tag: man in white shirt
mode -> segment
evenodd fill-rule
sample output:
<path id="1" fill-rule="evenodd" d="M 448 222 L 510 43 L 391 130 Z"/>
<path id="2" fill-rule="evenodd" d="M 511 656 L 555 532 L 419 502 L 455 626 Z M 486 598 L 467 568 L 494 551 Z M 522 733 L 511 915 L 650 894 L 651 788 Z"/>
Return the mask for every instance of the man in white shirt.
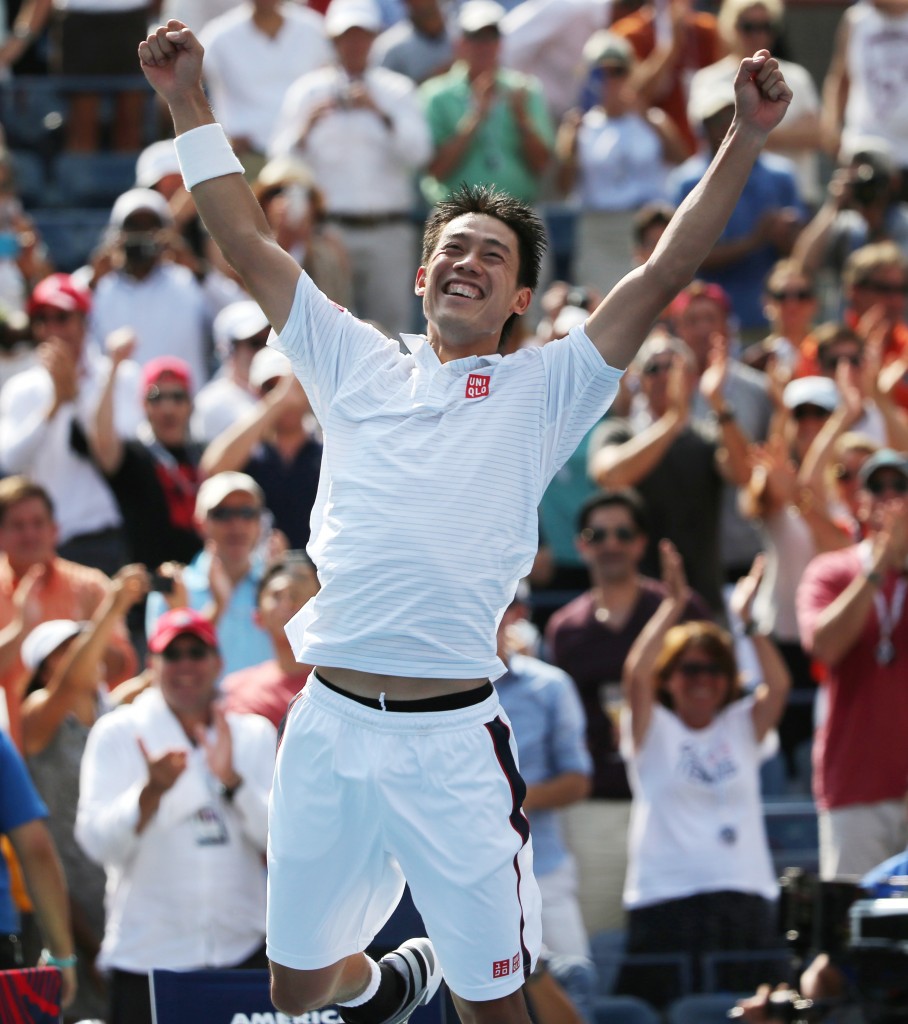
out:
<path id="1" fill-rule="evenodd" d="M 107 374 L 107 361 L 86 328 L 93 297 L 67 274 L 54 274 L 37 284 L 27 307 L 40 363 L 7 382 L 0 395 L 0 468 L 5 475 L 23 473 L 47 490 L 54 505 L 59 532 L 58 553 L 67 559 L 98 568 L 110 576 L 127 561 L 121 514 L 109 486 L 90 460 L 86 432 Z M 138 400 L 139 368 L 131 361 L 124 365 L 114 399 L 116 429 L 122 438 L 133 436 L 142 416 Z"/>
<path id="2" fill-rule="evenodd" d="M 133 702 L 100 719 L 90 734 L 82 761 L 76 836 L 88 855 L 106 867 L 107 876 L 106 928 L 97 965 L 111 971 L 111 1007 L 107 1024 L 151 1024 L 147 974 L 151 969 L 260 968 L 266 965 L 263 949 L 266 881 L 262 858 L 266 844 L 268 803 L 276 742 L 275 727 L 258 715 L 225 715 L 215 703 L 215 682 L 222 666 L 213 625 L 200 612 L 179 607 L 163 614 L 148 641 L 153 684 Z"/>
<path id="3" fill-rule="evenodd" d="M 511 729 L 488 680 L 502 674 L 494 628 L 532 562 L 538 537 L 535 509 L 549 480 L 613 399 L 622 373 L 657 314 L 690 277 L 721 231 L 768 133 L 783 117 L 791 93 L 767 51 L 741 63 L 735 123 L 707 178 L 673 219 L 651 259 L 622 281 L 591 316 L 563 339 L 501 357 L 497 350 L 510 322 L 529 308 L 544 245 L 543 226 L 526 205 L 488 188 L 462 189 L 429 217 L 415 287 L 428 322 L 428 336 L 403 336 L 406 350 L 326 300 L 289 256 L 277 247 L 201 90 L 201 49 L 190 31 L 173 21 L 139 45 L 144 74 L 172 109 L 183 173 L 207 227 L 268 316 L 325 432 L 325 451 L 309 549 L 322 587 L 287 627 L 296 657 L 317 667 L 290 710 L 278 759 L 270 814 L 268 940 L 273 1002 L 287 1014 L 300 1014 L 336 1001 L 347 1024 L 401 1024 L 436 991 L 443 970 L 463 1021 L 473 1024 L 527 1024 L 522 986 L 540 952 L 540 903 Z M 405 877 L 432 939 L 412 939 L 376 963 L 362 953 L 399 900 Z"/>
<path id="4" fill-rule="evenodd" d="M 414 174 L 426 164 L 431 154 L 431 137 L 411 80 L 383 67 L 369 67 L 371 48 L 381 27 L 380 13 L 372 0 L 332 0 L 324 23 L 337 55 L 332 65 L 302 77 L 286 92 L 279 128 L 268 150 L 272 156 L 291 154 L 305 160 L 324 196 L 328 219 L 341 237 L 352 264 L 353 312 L 361 318 L 372 320 L 393 335 L 411 329 L 414 313 L 411 265 L 418 243 L 413 213 L 416 202 Z"/>

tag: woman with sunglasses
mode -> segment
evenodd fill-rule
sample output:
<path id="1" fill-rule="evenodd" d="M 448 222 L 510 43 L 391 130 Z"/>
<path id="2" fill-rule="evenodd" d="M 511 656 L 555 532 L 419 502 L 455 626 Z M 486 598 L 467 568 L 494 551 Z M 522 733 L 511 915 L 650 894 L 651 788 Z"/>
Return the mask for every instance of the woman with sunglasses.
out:
<path id="1" fill-rule="evenodd" d="M 702 98 L 720 91 L 729 93 L 739 61 L 762 47 L 774 53 L 785 47 L 779 41 L 785 10 L 783 0 L 723 0 L 717 18 L 719 30 L 729 54 L 717 62 L 695 72 L 691 80 L 688 99 L 689 112 L 702 109 Z M 780 59 L 780 64 L 796 95 L 781 125 L 770 134 L 767 150 L 785 156 L 794 163 L 800 192 L 805 201 L 815 206 L 822 200 L 817 153 L 820 143 L 820 103 L 816 87 L 810 74 L 804 66 Z"/>
<path id="2" fill-rule="evenodd" d="M 577 284 L 607 291 L 632 268 L 633 216 L 642 205 L 663 197 L 669 168 L 686 157 L 686 146 L 677 128 L 664 112 L 656 108 L 646 109 L 634 80 L 635 52 L 626 40 L 604 29 L 592 35 L 584 49 L 584 58 L 590 68 L 590 81 L 594 96 L 593 105 L 584 113 L 577 109 L 566 112 L 556 140 L 559 189 L 565 194 L 575 194 L 579 209 L 572 277 Z"/>
<path id="3" fill-rule="evenodd" d="M 752 605 L 763 569 L 761 556 L 737 586 L 731 604 L 752 637 L 763 679 L 749 695 L 742 696 L 732 637 L 710 622 L 678 623 L 689 595 L 678 551 L 665 541 L 660 550 L 668 594 L 631 649 L 624 670 L 625 707 L 621 723 L 622 752 L 627 762 L 633 797 L 624 901 L 628 912 L 627 953 L 687 953 L 690 957 L 695 992 L 700 986 L 702 953 L 770 949 L 781 944 L 775 921 L 776 879 L 764 828 L 760 789 L 760 765 L 775 749 L 774 729 L 785 707 L 789 686 L 788 672 L 770 637 L 753 631 Z M 673 994 L 659 968 L 624 966 L 618 990 L 636 993 L 659 1005 Z M 754 981 L 744 969 L 740 977 L 726 979 L 733 989 L 746 990 Z"/>

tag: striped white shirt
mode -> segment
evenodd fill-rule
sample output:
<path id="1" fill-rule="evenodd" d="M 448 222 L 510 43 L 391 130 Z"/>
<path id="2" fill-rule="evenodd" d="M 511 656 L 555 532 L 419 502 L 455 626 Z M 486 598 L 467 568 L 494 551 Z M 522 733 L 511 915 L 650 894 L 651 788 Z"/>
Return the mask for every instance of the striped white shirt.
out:
<path id="1" fill-rule="evenodd" d="M 505 670 L 496 653 L 496 628 L 520 578 L 529 571 L 538 545 L 537 506 L 549 481 L 614 398 L 622 372 L 608 366 L 579 326 L 564 339 L 509 355 L 471 356 L 442 364 L 424 336 L 403 336 L 409 352 L 326 299 L 304 274 L 300 279 L 292 311 L 277 345 L 291 360 L 325 433 L 318 498 L 313 509 L 309 553 L 317 567 L 322 590 L 287 625 L 287 635 L 300 662 L 392 675 L 435 678 L 496 678 Z"/>

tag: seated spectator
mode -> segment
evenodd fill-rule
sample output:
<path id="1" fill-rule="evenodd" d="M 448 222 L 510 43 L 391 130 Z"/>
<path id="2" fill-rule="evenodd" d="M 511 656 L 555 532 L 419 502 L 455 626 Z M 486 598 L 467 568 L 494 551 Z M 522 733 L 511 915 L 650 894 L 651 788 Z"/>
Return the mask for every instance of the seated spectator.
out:
<path id="1" fill-rule="evenodd" d="M 321 465 L 322 445 L 312 434 L 313 417 L 306 395 L 294 374 L 289 360 L 274 349 L 267 347 L 254 356 L 250 369 L 250 385 L 258 390 L 260 398 L 255 406 L 209 445 L 202 458 L 201 470 L 208 477 L 227 471 L 241 471 L 250 475 L 262 489 L 265 503 L 274 517 L 274 524 L 285 536 L 293 549 L 304 549 L 309 539 L 310 518 L 317 491 Z"/>
<path id="2" fill-rule="evenodd" d="M 781 367 L 786 379 L 796 372 L 801 359 L 801 348 L 810 333 L 819 306 L 814 281 L 794 259 L 782 259 L 773 266 L 766 279 L 763 295 L 763 310 L 769 329 L 766 336 L 745 348 L 741 357 L 744 364 L 766 373 L 774 366 Z"/>
<path id="3" fill-rule="evenodd" d="M 285 557 L 269 565 L 259 582 L 256 599 L 256 622 L 267 631 L 272 643 L 274 656 L 261 664 L 232 673 L 224 678 L 221 687 L 226 711 L 260 714 L 279 728 L 292 700 L 304 686 L 313 667 L 297 662 L 284 629 L 288 621 L 312 598 L 319 588 L 315 567 L 301 552 L 297 558 Z"/>
<path id="4" fill-rule="evenodd" d="M 754 641 L 763 680 L 754 693 L 740 699 L 738 671 L 731 637 L 712 623 L 677 624 L 688 597 L 680 556 L 669 543 L 662 543 L 663 578 L 669 592 L 631 649 L 623 674 L 627 704 L 621 720 L 622 752 L 627 760 L 633 796 L 625 904 L 628 910 L 627 953 L 686 953 L 692 958 L 694 992 L 702 988 L 699 957 L 705 952 L 774 948 L 780 941 L 776 919 L 777 885 L 764 827 L 759 768 L 776 739 L 773 730 L 784 710 L 789 686 L 788 671 L 769 637 L 754 630 L 751 609 L 762 569 L 759 561 L 736 589 L 733 607 Z M 670 994 L 656 968 L 640 968 L 637 977 L 625 967 L 616 990 L 635 993 L 660 1006 Z M 744 967 L 733 988 L 754 988 Z"/>
<path id="5" fill-rule="evenodd" d="M 266 968 L 264 942 L 266 883 L 264 865 L 268 805 L 276 743 L 275 729 L 258 716 L 227 715 L 214 703 L 221 662 L 214 626 L 205 616 L 186 608 L 175 608 L 162 615 L 149 639 L 154 684 L 131 703 L 102 718 L 90 733 L 82 762 L 76 836 L 86 853 L 105 868 L 108 877 L 107 920 L 98 966 L 111 972 L 108 1024 L 152 1024 L 148 974 L 151 969 Z"/>
<path id="6" fill-rule="evenodd" d="M 439 0 L 405 0 L 406 16 L 381 33 L 376 40 L 370 55 L 371 62 L 409 78 L 417 85 L 429 78 L 446 72 L 455 58 L 453 36 L 446 23 L 445 12 Z"/>
<path id="7" fill-rule="evenodd" d="M 641 404 L 627 420 L 604 421 L 590 442 L 590 474 L 600 487 L 608 489 L 635 487 L 644 499 L 651 529 L 640 569 L 649 576 L 658 575 L 658 542 L 667 537 L 677 546 L 695 590 L 702 596 L 715 614 L 723 614 L 723 572 L 720 553 L 720 526 L 725 476 L 737 487 L 748 478 L 747 439 L 724 395 L 729 362 L 722 346 L 715 350 L 712 361 L 699 380 L 699 387 L 716 415 L 713 422 L 691 416 L 698 372 L 690 349 L 679 339 L 656 333 L 643 344 L 633 365 L 639 375 Z"/>
<path id="8" fill-rule="evenodd" d="M 766 49 L 775 54 L 779 53 L 785 12 L 784 0 L 722 0 L 717 19 L 719 30 L 729 51 L 722 59 L 695 72 L 689 83 L 689 110 L 696 112 L 717 91 L 726 92 L 733 83 L 741 60 L 750 56 L 759 49 Z M 789 60 L 780 60 L 780 67 L 793 93 L 792 101 L 781 124 L 771 133 L 766 143 L 766 149 L 790 160 L 794 164 L 800 196 L 811 205 L 817 205 L 821 198 L 819 175 L 818 150 L 820 143 L 820 101 L 812 76 L 806 68 Z"/>
<path id="9" fill-rule="evenodd" d="M 0 682 L 5 700 L 11 737 L 18 745 L 21 741 L 20 706 L 31 675 L 21 658 L 22 642 L 34 627 L 49 620 L 66 619 L 81 621 L 90 620 L 110 590 L 111 582 L 102 572 L 62 559 L 55 550 L 58 529 L 54 517 L 54 507 L 46 490 L 23 477 L 10 477 L 0 481 L 0 654 Z M 112 686 L 136 674 L 137 659 L 125 629 L 117 625 L 104 655 L 106 680 Z"/>
<path id="10" fill-rule="evenodd" d="M 216 629 L 224 669 L 227 673 L 259 664 L 269 658 L 272 650 L 268 633 L 255 622 L 255 593 L 263 568 L 258 549 L 262 539 L 263 491 L 251 477 L 243 473 L 223 472 L 208 477 L 199 488 L 195 504 L 195 521 L 205 546 L 186 567 L 170 561 L 159 567 L 159 572 L 174 581 L 169 593 L 154 592 L 149 595 L 146 608 L 146 636 L 153 636 L 159 618 L 166 609 L 188 606 L 203 613 Z"/>
<path id="11" fill-rule="evenodd" d="M 578 216 L 572 276 L 580 285 L 592 285 L 606 292 L 632 268 L 632 227 L 635 211 L 644 204 L 663 197 L 670 166 L 681 162 L 687 154 L 683 140 L 665 112 L 655 107 L 644 108 L 633 82 L 634 55 L 630 44 L 621 37 L 602 29 L 590 38 L 583 54 L 600 86 L 596 104 L 584 113 L 575 108 L 564 115 L 556 142 L 559 188 L 564 194 L 573 193 L 578 201 Z"/>
<path id="12" fill-rule="evenodd" d="M 75 841 L 74 830 L 79 791 L 80 765 L 89 731 L 107 707 L 103 659 L 115 627 L 121 627 L 125 614 L 146 593 L 148 575 L 142 566 L 129 566 L 119 571 L 89 624 L 60 619 L 42 623 L 31 632 L 23 644 L 23 661 L 33 675 L 22 713 L 23 749 L 33 782 L 49 810 L 48 825 L 63 866 L 69 894 L 79 990 L 71 1009 L 72 1018 L 101 1017 L 106 1013 L 106 989 L 95 963 L 104 930 L 104 871 L 89 860 Z"/>
<path id="13" fill-rule="evenodd" d="M 194 522 L 196 496 L 201 478 L 199 468 L 202 446 L 190 440 L 188 430 L 192 407 L 192 377 L 188 364 L 175 356 L 156 357 L 143 366 L 141 386 L 136 395 L 146 415 L 133 438 L 121 440 L 112 429 L 112 401 L 119 369 L 135 348 L 135 338 L 130 335 L 109 339 L 110 371 L 88 432 L 91 455 L 114 491 L 124 519 L 132 561 L 154 568 L 166 561 L 189 562 L 203 545 Z"/>
<path id="14" fill-rule="evenodd" d="M 209 337 L 212 315 L 202 287 L 189 269 L 166 258 L 167 229 L 172 227 L 172 213 L 161 193 L 148 189 L 132 189 L 119 197 L 112 207 L 110 222 L 113 233 L 112 269 L 97 281 L 91 315 L 92 330 L 98 338 L 104 338 L 120 327 L 130 327 L 138 340 L 134 355 L 140 366 L 161 355 L 177 355 L 188 363 L 194 380 L 202 383 L 209 378 Z"/>
<path id="15" fill-rule="evenodd" d="M 249 368 L 255 354 L 264 348 L 271 330 L 269 322 L 258 304 L 251 299 L 229 304 L 214 319 L 213 330 L 215 351 L 220 367 L 215 376 L 196 393 L 190 425 L 192 439 L 206 445 L 230 426 L 245 412 L 255 406 L 256 394 L 249 382 Z"/>
<path id="16" fill-rule="evenodd" d="M 272 158 L 262 169 L 253 184 L 253 189 L 277 242 L 297 260 L 324 294 L 345 308 L 353 304 L 353 282 L 351 261 L 340 232 L 329 224 L 323 191 L 316 184 L 311 171 L 302 161 L 290 156 Z"/>
<path id="17" fill-rule="evenodd" d="M 519 593 L 503 615 L 498 631 L 498 654 L 507 670 L 496 682 L 496 689 L 511 724 L 520 754 L 520 770 L 527 787 L 523 805 L 533 830 L 534 872 L 542 897 L 542 942 L 548 953 L 590 958 L 590 947 L 578 900 L 576 864 L 563 840 L 560 811 L 583 800 L 590 792 L 592 763 L 585 741 L 586 721 L 580 701 L 569 675 L 519 651 L 510 634 L 516 624 L 527 619 L 526 594 Z"/>
<path id="18" fill-rule="evenodd" d="M 26 300 L 34 286 L 53 271 L 53 267 L 49 261 L 47 252 L 33 221 L 25 212 L 18 194 L 14 161 L 11 153 L 5 150 L 0 142 L 0 307 L 11 312 L 25 311 Z"/>
<path id="19" fill-rule="evenodd" d="M 836 169 L 830 178 L 825 199 L 810 222 L 801 231 L 793 248 L 793 256 L 809 272 L 815 275 L 824 270 L 831 271 L 836 280 L 842 272 L 848 257 L 857 249 L 872 242 L 893 241 L 908 258 L 908 206 L 900 198 L 901 183 L 899 173 L 884 142 L 875 138 L 865 138 L 843 166 Z M 828 315 L 835 315 L 840 311 L 834 307 L 827 310 Z"/>
<path id="20" fill-rule="evenodd" d="M 750 341 L 763 334 L 766 325 L 761 302 L 764 281 L 776 260 L 790 254 L 792 245 L 806 218 L 806 211 L 790 161 L 771 153 L 762 153 L 757 159 L 736 205 L 722 234 L 698 272 L 704 279 L 721 285 L 730 298 L 733 311 L 743 335 Z M 674 203 L 679 204 L 701 179 L 710 159 L 716 153 L 733 116 L 734 96 L 732 87 L 718 87 L 701 95 L 697 107 L 690 110 L 690 116 L 702 129 L 705 145 L 701 151 L 674 171 L 670 179 L 669 194 Z"/>
<path id="21" fill-rule="evenodd" d="M 353 298 L 350 307 L 358 317 L 377 322 L 394 335 L 411 329 L 414 313 L 412 258 L 418 246 L 416 227 L 412 215 L 416 200 L 414 176 L 429 161 L 432 145 L 428 126 L 411 79 L 370 63 L 370 50 L 381 27 L 380 13 L 372 0 L 332 0 L 324 23 L 335 50 L 331 65 L 300 77 L 285 93 L 279 127 L 269 147 L 269 156 L 294 156 L 305 161 L 323 195 L 328 221 L 341 238 L 351 261 Z"/>
<path id="22" fill-rule="evenodd" d="M 0 833 L 7 837 L 21 866 L 47 948 L 43 956 L 44 962 L 62 970 L 62 1007 L 68 1007 L 75 997 L 77 989 L 74 949 L 70 927 L 68 897 L 62 868 L 45 821 L 47 811 L 28 775 L 25 765 L 6 733 L 0 730 Z M 18 916 L 11 898 L 9 873 L 5 859 L 0 855 L 0 970 L 27 966 L 22 963 Z"/>
<path id="23" fill-rule="evenodd" d="M 569 846 L 579 861 L 581 907 L 589 933 L 623 926 L 621 895 L 626 870 L 630 791 L 623 762 L 618 751 L 617 717 L 620 706 L 620 676 L 630 648 L 665 596 L 666 588 L 660 581 L 640 574 L 639 567 L 647 545 L 649 531 L 644 503 L 632 489 L 598 492 L 587 501 L 577 519 L 576 545 L 589 571 L 592 588 L 554 613 L 545 628 L 546 657 L 573 678 L 586 716 L 586 742 L 593 760 L 592 798 L 564 812 Z M 692 592 L 682 619 L 711 619 L 710 610 L 702 599 Z"/>
<path id="24" fill-rule="evenodd" d="M 814 745 L 814 793 L 819 813 L 820 873 L 823 879 L 860 875 L 908 845 L 908 823 L 904 812 L 905 779 L 908 774 L 908 747 L 903 741 L 908 729 L 908 703 L 900 698 L 908 647 L 908 608 L 905 601 L 907 585 L 904 570 L 908 547 L 908 456 L 884 447 L 863 462 L 858 477 L 860 488 L 858 511 L 864 538 L 840 550 L 821 553 L 808 566 L 797 591 L 797 612 L 803 647 L 822 665 L 825 704 Z"/>
<path id="25" fill-rule="evenodd" d="M 55 273 L 38 284 L 30 297 L 29 312 L 40 364 L 14 377 L 0 393 L 0 466 L 5 474 L 24 473 L 47 490 L 57 510 L 60 552 L 65 557 L 97 567 L 110 574 L 126 561 L 125 535 L 122 530 L 122 518 L 110 488 L 88 458 L 85 433 L 107 373 L 107 363 L 91 340 L 86 323 L 92 303 L 91 295 L 68 275 Z M 135 401 L 140 369 L 134 363 L 122 367 L 115 403 L 116 429 L 121 436 L 132 436 L 140 420 Z"/>

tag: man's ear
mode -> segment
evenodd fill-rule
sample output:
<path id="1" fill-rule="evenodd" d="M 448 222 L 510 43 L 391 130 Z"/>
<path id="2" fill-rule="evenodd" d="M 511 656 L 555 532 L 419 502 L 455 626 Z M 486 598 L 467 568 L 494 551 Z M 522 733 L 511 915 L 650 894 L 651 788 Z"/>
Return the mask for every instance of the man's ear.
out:
<path id="1" fill-rule="evenodd" d="M 513 305 L 511 311 L 520 315 L 526 313 L 532 301 L 533 293 L 529 287 L 521 287 L 518 291 Z"/>
<path id="2" fill-rule="evenodd" d="M 414 290 L 416 295 L 421 296 L 425 295 L 426 267 L 420 266 L 417 271 Z"/>

